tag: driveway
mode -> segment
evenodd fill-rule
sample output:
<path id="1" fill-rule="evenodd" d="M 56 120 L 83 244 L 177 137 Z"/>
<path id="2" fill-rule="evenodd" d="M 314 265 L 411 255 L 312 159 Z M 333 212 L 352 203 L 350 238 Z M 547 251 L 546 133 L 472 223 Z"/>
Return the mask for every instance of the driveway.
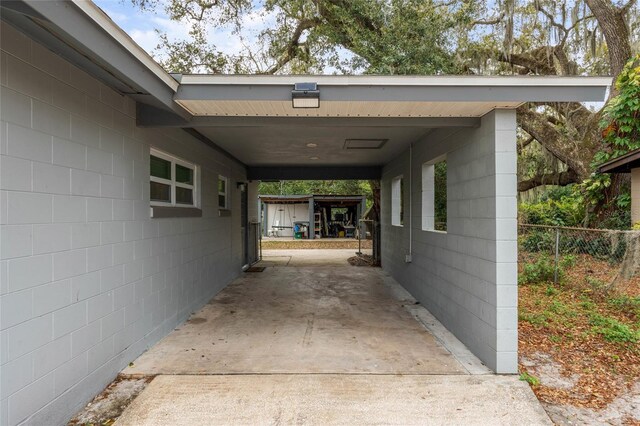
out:
<path id="1" fill-rule="evenodd" d="M 157 376 L 117 421 L 119 425 L 160 424 L 411 424 L 439 423 L 490 424 L 549 424 L 549 420 L 529 387 L 515 376 L 493 376 L 476 358 L 405 291 L 379 268 L 349 266 L 346 260 L 354 251 L 294 250 L 264 254 L 265 271 L 243 274 L 185 323 L 137 359 L 123 374 L 130 376 Z"/>

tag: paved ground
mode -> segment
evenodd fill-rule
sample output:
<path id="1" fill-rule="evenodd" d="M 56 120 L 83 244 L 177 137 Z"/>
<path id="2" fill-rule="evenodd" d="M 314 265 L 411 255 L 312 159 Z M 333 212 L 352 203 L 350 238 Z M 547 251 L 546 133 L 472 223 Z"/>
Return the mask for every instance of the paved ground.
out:
<path id="1" fill-rule="evenodd" d="M 320 249 L 289 249 L 287 250 L 263 250 L 262 261 L 257 265 L 264 266 L 287 266 L 291 267 L 308 266 L 317 266 L 321 267 L 338 266 L 350 267 L 346 259 L 356 255 L 356 249 L 332 249 L 328 250 Z"/>
<path id="2" fill-rule="evenodd" d="M 487 374 L 487 369 L 402 288 L 378 268 L 349 266 L 346 259 L 354 254 L 352 250 L 294 250 L 263 253 L 265 272 L 245 273 L 184 324 L 136 360 L 123 374 L 133 376 L 159 375 L 120 418 L 118 425 L 161 424 L 426 424 L 528 424 L 549 424 L 549 420 L 527 385 L 516 377 Z"/>
<path id="3" fill-rule="evenodd" d="M 125 412 L 116 425 L 156 426 L 161 425 L 186 426 L 210 424 L 273 425 L 355 425 L 366 424 L 389 425 L 515 425 L 550 424 L 547 416 L 526 383 L 504 376 L 448 376 L 426 375 L 413 376 L 355 375 L 286 375 L 264 376 L 158 376 Z"/>
<path id="4" fill-rule="evenodd" d="M 385 374 L 465 374 L 467 370 L 403 307 L 407 302 L 393 298 L 380 268 L 350 267 L 343 258 L 330 259 L 330 266 L 291 266 L 327 260 L 295 256 L 288 263 L 289 267 L 269 267 L 262 273 L 248 273 L 227 287 L 187 322 L 141 356 L 124 372 L 131 375 L 176 374 L 281 373 L 362 373 Z"/>

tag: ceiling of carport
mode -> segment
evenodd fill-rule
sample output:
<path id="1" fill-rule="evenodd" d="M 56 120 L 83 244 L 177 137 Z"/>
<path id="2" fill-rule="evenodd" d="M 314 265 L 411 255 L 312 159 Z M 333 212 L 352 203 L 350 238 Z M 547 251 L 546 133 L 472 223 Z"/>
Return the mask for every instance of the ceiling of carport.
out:
<path id="1" fill-rule="evenodd" d="M 249 166 L 260 165 L 268 166 L 297 164 L 302 165 L 351 165 L 370 166 L 384 164 L 399 154 L 413 142 L 428 133 L 430 129 L 415 127 L 271 127 L 204 127 L 195 129 Z M 368 149 L 350 150 L 344 149 L 344 141 L 348 139 L 389 139 L 380 149 Z M 307 147 L 309 143 L 315 144 L 315 147 Z"/>

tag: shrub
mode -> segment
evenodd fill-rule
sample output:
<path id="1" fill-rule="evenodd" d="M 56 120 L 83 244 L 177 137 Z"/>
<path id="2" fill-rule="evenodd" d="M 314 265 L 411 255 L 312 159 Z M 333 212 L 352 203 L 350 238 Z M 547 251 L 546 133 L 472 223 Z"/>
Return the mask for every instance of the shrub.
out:
<path id="1" fill-rule="evenodd" d="M 532 229 L 523 236 L 521 245 L 524 250 L 530 252 L 540 252 L 542 251 L 551 252 L 555 243 L 555 237 L 554 233 L 547 229 Z"/>
<path id="2" fill-rule="evenodd" d="M 558 226 L 578 226 L 583 223 L 586 211 L 583 196 L 572 186 L 569 186 L 550 190 L 538 202 L 532 203 L 521 203 L 519 208 L 522 223 Z"/>
<path id="3" fill-rule="evenodd" d="M 519 284 L 533 284 L 545 282 L 553 282 L 554 280 L 555 266 L 553 260 L 548 256 L 542 254 L 535 262 L 524 265 L 523 271 L 520 275 L 519 280 Z M 560 279 L 562 275 L 562 271 L 559 266 L 558 277 Z"/>
<path id="4" fill-rule="evenodd" d="M 569 254 L 562 257 L 560 263 L 563 269 L 567 269 L 573 267 L 576 263 L 576 259 L 575 255 L 573 255 Z"/>
<path id="5" fill-rule="evenodd" d="M 616 205 L 616 210 L 615 210 L 604 218 L 598 225 L 599 228 L 606 229 L 628 230 L 631 223 L 631 211 L 630 206 L 622 206 Z M 629 194 L 623 194 L 619 197 L 629 196 Z"/>

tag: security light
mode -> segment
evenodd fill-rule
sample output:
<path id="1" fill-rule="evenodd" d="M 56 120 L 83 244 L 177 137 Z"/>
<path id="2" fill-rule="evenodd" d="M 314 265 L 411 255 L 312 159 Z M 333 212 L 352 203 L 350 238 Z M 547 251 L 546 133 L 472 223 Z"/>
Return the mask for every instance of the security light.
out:
<path id="1" fill-rule="evenodd" d="M 317 83 L 295 83 L 292 92 L 292 104 L 293 108 L 319 108 L 320 104 L 320 93 L 317 87 Z"/>

